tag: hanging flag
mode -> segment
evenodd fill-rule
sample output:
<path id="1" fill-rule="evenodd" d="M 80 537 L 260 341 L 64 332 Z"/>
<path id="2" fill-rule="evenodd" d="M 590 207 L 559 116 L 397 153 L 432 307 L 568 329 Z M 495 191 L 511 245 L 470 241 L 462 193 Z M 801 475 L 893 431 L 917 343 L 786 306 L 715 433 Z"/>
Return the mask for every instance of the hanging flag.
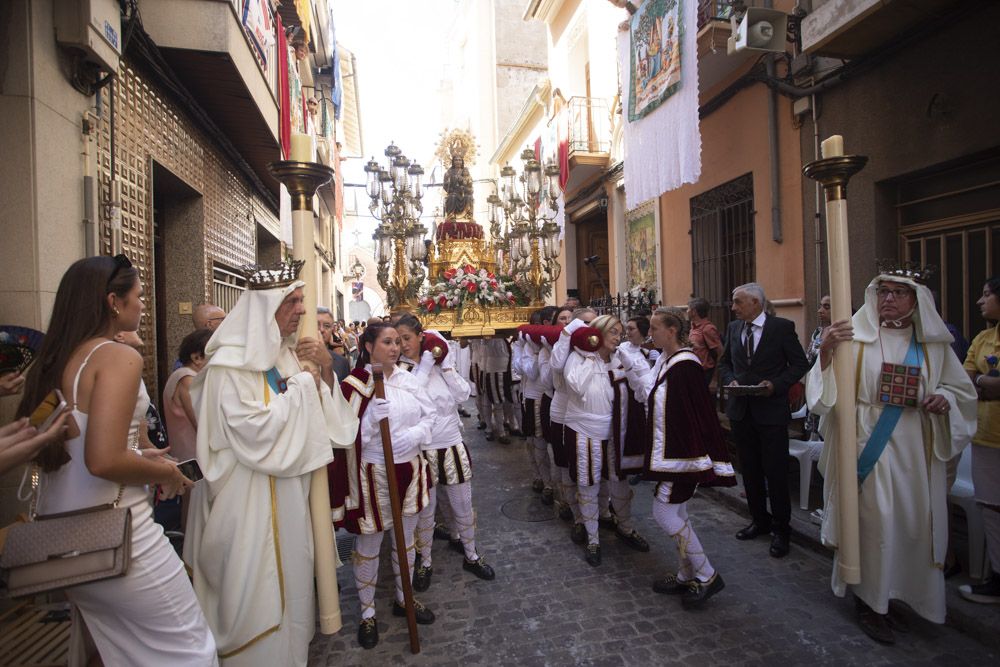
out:
<path id="1" fill-rule="evenodd" d="M 620 82 L 627 104 L 624 132 L 625 157 L 624 166 L 626 204 L 629 209 L 687 183 L 695 183 L 700 177 L 701 140 L 698 115 L 697 4 L 696 0 L 646 0 L 630 20 L 628 30 L 620 31 L 618 43 Z"/>
<path id="2" fill-rule="evenodd" d="M 242 20 L 243 25 L 264 67 L 266 73 L 268 66 L 273 67 L 275 63 L 268 63 L 267 58 L 270 48 L 275 44 L 275 32 L 269 0 L 245 0 L 243 5 Z"/>
<path id="3" fill-rule="evenodd" d="M 279 138 L 284 159 L 290 158 L 291 144 L 291 103 L 289 81 L 289 48 L 281 20 L 280 15 L 275 15 L 277 42 L 277 67 L 279 94 Z"/>

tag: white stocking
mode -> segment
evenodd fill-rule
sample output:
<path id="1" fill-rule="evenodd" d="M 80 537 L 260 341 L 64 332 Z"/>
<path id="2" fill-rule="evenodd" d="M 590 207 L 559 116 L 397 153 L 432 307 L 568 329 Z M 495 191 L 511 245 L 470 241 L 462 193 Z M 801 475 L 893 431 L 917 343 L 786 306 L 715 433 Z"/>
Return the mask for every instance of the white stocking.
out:
<path id="1" fill-rule="evenodd" d="M 676 504 L 666 503 L 658 499 L 653 502 L 653 514 L 654 518 L 667 534 L 674 538 L 677 546 L 680 562 L 678 573 L 678 579 L 682 581 L 688 581 L 696 577 L 703 582 L 709 581 L 715 573 L 694 530 L 687 518 L 686 503 Z"/>
<path id="2" fill-rule="evenodd" d="M 577 492 L 579 507 L 579 511 L 584 525 L 587 531 L 589 544 L 599 544 L 598 529 L 598 497 L 600 485 L 595 484 L 590 486 L 582 485 L 578 485 Z"/>
<path id="3" fill-rule="evenodd" d="M 449 533 L 452 539 L 459 539 L 459 533 L 455 523 L 451 505 L 449 501 L 449 497 L 447 493 L 443 493 L 439 498 L 436 498 L 436 507 L 441 516 L 442 522 Z"/>
<path id="4" fill-rule="evenodd" d="M 437 489 L 436 485 L 429 490 L 429 499 L 427 504 L 424 508 L 418 515 L 418 520 L 416 530 L 416 547 L 421 556 L 421 565 L 428 567 L 432 567 L 432 550 L 434 526 L 434 518 L 436 505 Z"/>
<path id="5" fill-rule="evenodd" d="M 476 521 L 475 514 L 472 504 L 471 481 L 455 485 L 449 485 L 441 487 L 448 498 L 452 508 L 455 524 L 461 539 L 466 559 L 473 562 L 479 558 L 476 547 L 475 539 Z"/>
<path id="6" fill-rule="evenodd" d="M 597 500 L 599 508 L 599 514 L 601 518 L 607 518 L 611 516 L 610 508 L 609 506 L 610 496 L 608 484 L 608 481 L 601 478 L 599 486 L 599 493 L 597 497 Z M 595 475 L 600 473 L 599 471 L 595 471 Z"/>
<path id="7" fill-rule="evenodd" d="M 528 439 L 531 450 L 533 465 L 537 479 L 542 479 L 546 488 L 551 488 L 551 474 L 548 453 L 549 446 L 547 442 L 541 437 L 536 436 Z"/>
<path id="8" fill-rule="evenodd" d="M 384 533 L 368 534 L 357 535 L 352 559 L 354 576 L 362 612 L 362 619 L 370 618 L 375 616 L 375 605 L 374 601 L 378 575 L 379 563 L 379 553 Z"/>
<path id="9" fill-rule="evenodd" d="M 558 468 L 558 478 L 564 501 L 571 509 L 573 513 L 574 523 L 580 523 L 582 520 L 576 490 L 576 486 L 570 477 L 569 468 Z"/>
<path id="10" fill-rule="evenodd" d="M 609 494 L 615 510 L 615 514 L 620 531 L 625 534 L 630 534 L 633 529 L 631 518 L 631 504 L 634 493 L 627 480 L 610 479 L 608 483 Z"/>
<path id="11" fill-rule="evenodd" d="M 402 520 L 403 526 L 404 538 L 407 542 L 406 547 L 406 553 L 410 578 L 412 579 L 415 556 L 415 549 L 413 541 L 415 529 L 420 515 L 403 516 Z M 396 595 L 397 601 L 402 605 L 404 601 L 401 576 L 399 570 L 398 554 L 394 530 L 390 529 L 390 532 L 393 536 L 392 564 L 395 577 Z"/>

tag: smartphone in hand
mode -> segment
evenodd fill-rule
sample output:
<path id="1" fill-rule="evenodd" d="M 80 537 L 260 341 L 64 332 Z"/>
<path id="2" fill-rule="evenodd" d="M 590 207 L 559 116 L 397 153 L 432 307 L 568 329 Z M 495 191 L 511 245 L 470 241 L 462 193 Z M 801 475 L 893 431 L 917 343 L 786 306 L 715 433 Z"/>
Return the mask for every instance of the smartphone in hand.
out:
<path id="1" fill-rule="evenodd" d="M 63 395 L 59 389 L 53 389 L 35 409 L 29 417 L 29 424 L 33 426 L 40 432 L 46 431 L 66 408 L 67 403 Z"/>
<path id="2" fill-rule="evenodd" d="M 204 477 L 199 465 L 196 459 L 192 458 L 182 462 L 178 463 L 178 468 L 182 474 L 193 482 L 197 482 Z"/>

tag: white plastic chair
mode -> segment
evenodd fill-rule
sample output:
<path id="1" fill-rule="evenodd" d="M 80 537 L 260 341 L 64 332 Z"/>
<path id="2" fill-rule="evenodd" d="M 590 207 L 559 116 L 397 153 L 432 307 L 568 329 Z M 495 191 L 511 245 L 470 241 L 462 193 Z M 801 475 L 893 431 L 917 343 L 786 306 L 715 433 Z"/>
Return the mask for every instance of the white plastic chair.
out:
<path id="1" fill-rule="evenodd" d="M 971 471 L 972 447 L 968 446 L 962 452 L 958 467 L 956 478 L 948 496 L 948 501 L 956 505 L 962 509 L 966 517 L 969 549 L 969 576 L 975 579 L 981 579 L 985 576 L 986 560 L 986 550 L 984 529 L 981 511 L 975 500 Z"/>
<path id="2" fill-rule="evenodd" d="M 809 502 L 811 478 L 813 463 L 818 461 L 824 444 L 823 440 L 809 440 L 789 439 L 789 455 L 796 458 L 799 462 L 800 482 L 800 509 L 809 510 Z"/>

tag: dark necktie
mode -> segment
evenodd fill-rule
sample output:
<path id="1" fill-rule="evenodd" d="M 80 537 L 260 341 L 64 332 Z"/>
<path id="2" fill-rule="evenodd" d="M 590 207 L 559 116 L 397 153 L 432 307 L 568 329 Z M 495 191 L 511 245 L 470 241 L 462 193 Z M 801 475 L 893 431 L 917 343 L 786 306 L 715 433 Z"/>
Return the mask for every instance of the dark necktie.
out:
<path id="1" fill-rule="evenodd" d="M 745 350 L 748 361 L 752 358 L 754 351 L 754 336 L 753 334 L 754 326 L 751 322 L 745 325 Z"/>

